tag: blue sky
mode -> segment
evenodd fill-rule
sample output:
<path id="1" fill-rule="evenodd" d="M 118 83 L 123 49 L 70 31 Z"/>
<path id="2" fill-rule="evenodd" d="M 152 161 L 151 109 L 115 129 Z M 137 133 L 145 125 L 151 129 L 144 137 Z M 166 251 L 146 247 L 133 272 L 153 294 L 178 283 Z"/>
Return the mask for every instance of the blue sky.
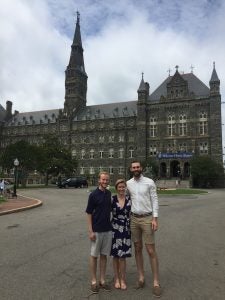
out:
<path id="1" fill-rule="evenodd" d="M 0 21 L 0 56 L 1 60 L 0 77 L 0 103 L 4 108 L 6 100 L 12 100 L 14 110 L 27 111 L 62 108 L 64 101 L 64 72 L 68 63 L 75 25 L 76 11 L 79 10 L 81 15 L 81 31 L 84 50 L 84 56 L 86 71 L 88 75 L 88 105 L 133 100 L 137 99 L 137 90 L 141 77 L 141 72 L 144 72 L 144 79 L 150 83 L 150 93 L 168 76 L 168 69 L 172 69 L 171 74 L 175 72 L 175 66 L 179 65 L 179 72 L 189 73 L 192 64 L 194 74 L 208 86 L 214 61 L 216 62 L 216 69 L 221 82 L 221 88 L 222 100 L 225 101 L 225 41 L 224 37 L 225 19 L 225 0 L 147 0 L 48 0 L 1 0 Z M 225 103 L 223 109 L 223 122 L 225 125 Z"/>

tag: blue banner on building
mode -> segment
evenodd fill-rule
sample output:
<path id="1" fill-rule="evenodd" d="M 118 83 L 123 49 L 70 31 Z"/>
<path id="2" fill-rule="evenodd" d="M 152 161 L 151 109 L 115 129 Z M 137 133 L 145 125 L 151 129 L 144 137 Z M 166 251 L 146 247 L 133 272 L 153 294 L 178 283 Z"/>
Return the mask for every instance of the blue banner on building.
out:
<path id="1" fill-rule="evenodd" d="M 193 153 L 189 152 L 181 152 L 179 153 L 159 153 L 158 155 L 158 159 L 187 159 L 192 157 L 193 155 Z"/>

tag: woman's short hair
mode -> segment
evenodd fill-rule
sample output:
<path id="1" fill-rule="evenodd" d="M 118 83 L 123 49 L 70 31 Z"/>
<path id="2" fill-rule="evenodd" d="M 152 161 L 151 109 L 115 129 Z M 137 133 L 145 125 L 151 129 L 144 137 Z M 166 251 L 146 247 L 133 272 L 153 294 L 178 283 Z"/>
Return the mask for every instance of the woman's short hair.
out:
<path id="1" fill-rule="evenodd" d="M 125 184 L 126 187 L 126 183 L 125 179 L 118 179 L 115 184 L 115 188 L 117 189 L 117 186 L 122 183 Z"/>

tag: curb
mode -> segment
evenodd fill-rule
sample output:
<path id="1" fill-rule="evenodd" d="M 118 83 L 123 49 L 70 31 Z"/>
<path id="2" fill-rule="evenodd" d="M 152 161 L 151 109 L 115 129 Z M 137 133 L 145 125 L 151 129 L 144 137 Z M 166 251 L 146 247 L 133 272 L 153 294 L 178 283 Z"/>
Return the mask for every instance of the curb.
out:
<path id="1" fill-rule="evenodd" d="M 9 209 L 1 212 L 0 210 L 0 216 L 2 215 L 14 213 L 23 211 L 38 207 L 43 205 L 42 201 L 34 198 L 30 198 L 25 196 L 20 195 L 24 198 L 31 199 L 29 200 L 34 200 L 37 202 L 35 203 L 34 204 L 21 207 L 20 207 L 13 209 Z"/>

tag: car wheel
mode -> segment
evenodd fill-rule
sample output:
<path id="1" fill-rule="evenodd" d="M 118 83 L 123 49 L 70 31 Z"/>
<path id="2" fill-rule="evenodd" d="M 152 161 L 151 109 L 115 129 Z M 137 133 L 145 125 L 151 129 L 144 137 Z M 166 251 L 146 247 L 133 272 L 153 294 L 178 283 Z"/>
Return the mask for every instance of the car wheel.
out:
<path id="1" fill-rule="evenodd" d="M 65 187 L 66 188 L 70 187 L 66 184 Z"/>

